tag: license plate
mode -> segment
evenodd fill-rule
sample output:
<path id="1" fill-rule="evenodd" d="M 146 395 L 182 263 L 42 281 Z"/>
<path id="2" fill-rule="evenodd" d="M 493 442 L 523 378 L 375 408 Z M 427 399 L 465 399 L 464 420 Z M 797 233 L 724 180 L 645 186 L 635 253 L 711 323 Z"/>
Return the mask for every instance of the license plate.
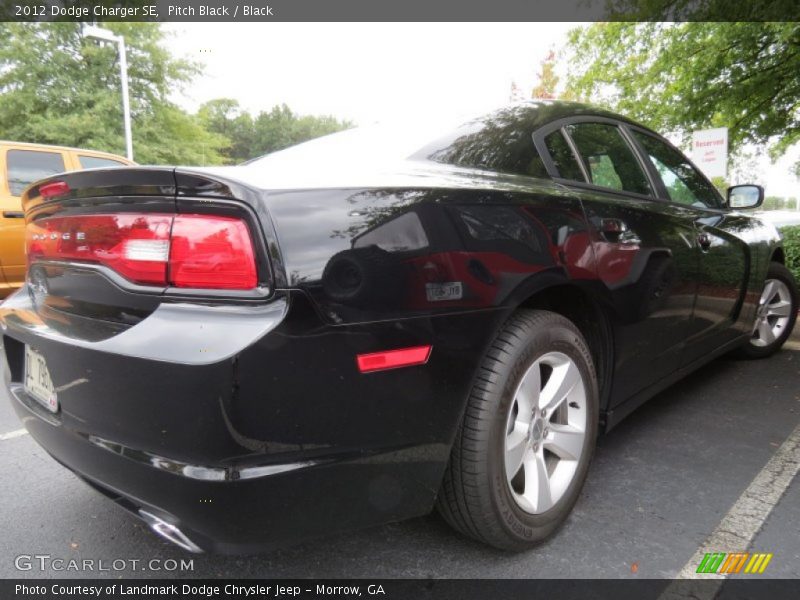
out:
<path id="1" fill-rule="evenodd" d="M 45 359 L 42 355 L 26 345 L 25 348 L 25 367 L 24 388 L 27 394 L 29 395 L 50 411 L 54 413 L 58 411 L 59 406 L 56 392 L 53 385 L 46 363 Z"/>
<path id="2" fill-rule="evenodd" d="M 461 282 L 447 282 L 445 283 L 430 283 L 426 284 L 426 297 L 429 302 L 445 301 L 454 300 L 459 300 L 463 298 L 463 287 Z"/>

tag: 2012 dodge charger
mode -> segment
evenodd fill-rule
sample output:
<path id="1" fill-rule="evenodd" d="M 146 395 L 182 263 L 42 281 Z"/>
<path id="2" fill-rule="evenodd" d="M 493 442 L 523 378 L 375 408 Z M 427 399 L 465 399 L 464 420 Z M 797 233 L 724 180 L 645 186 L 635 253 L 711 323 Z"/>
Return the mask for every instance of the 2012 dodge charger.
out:
<path id="1" fill-rule="evenodd" d="M 659 135 L 627 119 L 592 107 L 560 103 L 529 103 L 507 107 L 421 140 L 406 129 L 373 127 L 329 136 L 239 166 L 219 169 L 133 168 L 66 173 L 32 184 L 25 196 L 28 282 L 0 308 L 5 381 L 18 415 L 39 445 L 81 478 L 148 522 L 154 531 L 189 550 L 248 551 L 327 532 L 404 519 L 438 508 L 455 529 L 501 549 L 522 550 L 548 537 L 566 518 L 582 490 L 597 436 L 663 388 L 725 352 L 761 358 L 776 352 L 792 332 L 799 296 L 775 229 L 740 210 L 761 204 L 762 188 L 735 185 L 724 198 L 685 156 Z"/>

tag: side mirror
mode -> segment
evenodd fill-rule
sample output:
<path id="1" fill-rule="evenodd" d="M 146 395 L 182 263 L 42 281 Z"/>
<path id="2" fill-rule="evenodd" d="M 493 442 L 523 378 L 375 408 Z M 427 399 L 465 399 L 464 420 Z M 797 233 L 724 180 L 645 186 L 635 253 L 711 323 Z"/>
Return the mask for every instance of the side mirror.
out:
<path id="1" fill-rule="evenodd" d="M 727 206 L 732 209 L 746 209 L 755 208 L 761 205 L 764 199 L 764 188 L 757 185 L 736 185 L 727 189 Z"/>

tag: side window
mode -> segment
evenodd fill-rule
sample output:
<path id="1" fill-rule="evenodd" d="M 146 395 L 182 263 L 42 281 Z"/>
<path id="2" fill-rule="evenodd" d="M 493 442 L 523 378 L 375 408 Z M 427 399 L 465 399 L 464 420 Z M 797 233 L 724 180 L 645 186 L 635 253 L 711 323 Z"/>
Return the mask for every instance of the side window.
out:
<path id="1" fill-rule="evenodd" d="M 8 180 L 10 191 L 13 196 L 19 196 L 26 187 L 35 181 L 65 171 L 63 156 L 59 153 L 25 150 L 8 150 L 6 159 L 8 174 Z"/>
<path id="2" fill-rule="evenodd" d="M 565 128 L 588 168 L 593 184 L 613 189 L 647 195 L 652 194 L 647 178 L 630 147 L 623 137 L 617 126 L 600 123 L 579 123 L 567 125 Z"/>
<path id="3" fill-rule="evenodd" d="M 643 147 L 650 160 L 660 175 L 671 201 L 682 204 L 701 207 L 720 208 L 720 201 L 718 193 L 688 161 L 681 153 L 656 138 L 635 130 L 633 134 Z"/>
<path id="4" fill-rule="evenodd" d="M 555 165 L 560 177 L 571 180 L 580 181 L 585 181 L 582 171 L 573 153 L 561 131 L 558 130 L 545 137 L 544 141 L 547 149 Z"/>
<path id="5" fill-rule="evenodd" d="M 78 156 L 80 164 L 83 169 L 97 168 L 114 167 L 127 166 L 125 163 L 115 160 L 107 158 L 80 155 Z"/>

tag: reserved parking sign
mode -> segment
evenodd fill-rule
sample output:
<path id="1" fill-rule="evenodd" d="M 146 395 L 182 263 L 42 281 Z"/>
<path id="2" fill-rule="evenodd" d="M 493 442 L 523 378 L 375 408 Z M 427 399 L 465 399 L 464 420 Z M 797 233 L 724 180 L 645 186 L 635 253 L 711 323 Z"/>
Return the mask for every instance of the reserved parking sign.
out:
<path id="1" fill-rule="evenodd" d="M 728 129 L 724 127 L 693 132 L 692 137 L 692 160 L 704 173 L 708 178 L 719 177 L 726 177 L 727 173 L 728 138 Z"/>

